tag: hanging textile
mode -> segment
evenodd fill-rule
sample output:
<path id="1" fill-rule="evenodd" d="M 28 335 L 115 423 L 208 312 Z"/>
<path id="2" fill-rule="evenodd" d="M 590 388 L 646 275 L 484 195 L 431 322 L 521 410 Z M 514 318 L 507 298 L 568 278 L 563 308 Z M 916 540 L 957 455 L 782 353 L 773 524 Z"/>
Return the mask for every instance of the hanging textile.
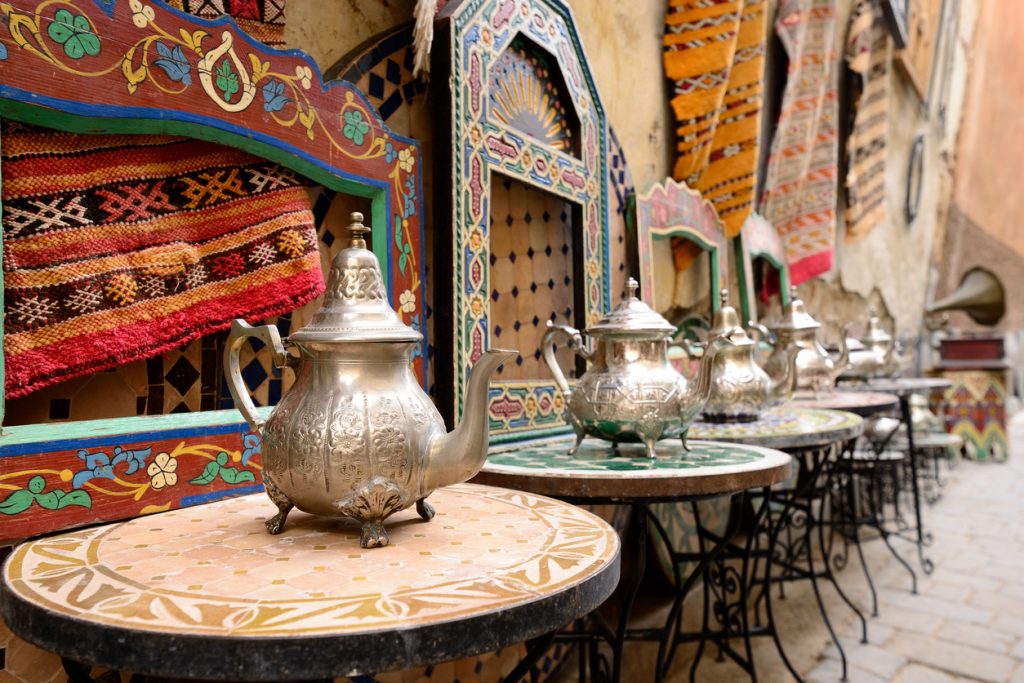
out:
<path id="1" fill-rule="evenodd" d="M 845 237 L 848 242 L 860 239 L 885 220 L 887 215 L 885 183 L 888 113 L 890 46 L 889 37 L 880 14 L 871 0 L 858 0 L 852 15 L 846 54 L 847 66 L 858 77 L 852 105 L 855 113 L 852 130 L 847 141 L 848 166 L 846 176 L 847 200 Z"/>
<path id="2" fill-rule="evenodd" d="M 230 324 L 235 317 L 257 320 L 294 309 L 322 292 L 323 279 L 308 193 L 301 178 L 275 164 L 231 148 L 196 140 L 158 136 L 80 135 L 4 121 L 0 141 L 3 173 L 2 196 L 6 395 L 11 399 L 59 382 L 161 353 Z M 283 40 L 282 0 L 213 2 L 184 0 L 184 8 L 207 18 L 220 7 L 236 13 L 239 25 L 280 46 Z"/>
<path id="3" fill-rule="evenodd" d="M 711 3 L 704 0 L 669 0 L 664 41 L 664 64 L 667 77 L 675 83 L 671 103 L 677 123 L 677 155 L 673 171 L 674 178 L 697 190 L 712 203 L 724 225 L 728 238 L 738 234 L 753 205 L 758 157 L 765 37 L 765 0 L 729 0 Z M 687 268 L 700 252 L 691 242 L 674 238 L 673 251 L 678 271 Z"/>
<path id="4" fill-rule="evenodd" d="M 835 0 L 781 0 L 775 27 L 789 60 L 787 77 L 780 114 L 769 156 L 759 213 L 778 229 L 786 247 L 793 285 L 831 270 L 834 250 L 837 167 L 837 116 L 836 21 Z"/>

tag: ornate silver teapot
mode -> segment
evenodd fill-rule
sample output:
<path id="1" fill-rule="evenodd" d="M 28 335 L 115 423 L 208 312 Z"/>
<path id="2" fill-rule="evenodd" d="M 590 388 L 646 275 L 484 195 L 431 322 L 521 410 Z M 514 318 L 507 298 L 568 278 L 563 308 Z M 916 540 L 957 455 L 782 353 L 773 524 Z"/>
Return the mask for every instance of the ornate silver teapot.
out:
<path id="1" fill-rule="evenodd" d="M 797 347 L 796 363 L 797 377 L 796 384 L 797 390 L 809 390 L 815 393 L 834 387 L 836 378 L 846 369 L 849 357 L 849 349 L 846 342 L 847 328 L 843 329 L 840 338 L 840 357 L 834 360 L 816 337 L 821 324 L 807 313 L 804 303 L 797 295 L 793 286 L 789 304 L 783 307 L 781 319 L 769 329 L 775 338 L 775 347 L 763 367 L 770 376 L 778 376 L 783 373 L 791 347 Z"/>
<path id="2" fill-rule="evenodd" d="M 790 348 L 777 376 L 772 377 L 756 363 L 757 343 L 747 333 L 735 309 L 728 305 L 728 290 L 721 289 L 721 305 L 714 315 L 712 327 L 708 334 L 708 340 L 723 339 L 731 342 L 719 350 L 711 365 L 711 391 L 702 413 L 703 420 L 715 422 L 741 422 L 757 420 L 763 410 L 769 406 L 789 399 L 795 390 L 797 376 L 796 359 L 800 349 L 794 346 Z"/>
<path id="3" fill-rule="evenodd" d="M 667 356 L 668 342 L 675 329 L 669 322 L 636 297 L 637 281 L 630 278 L 627 284 L 627 295 L 616 309 L 586 331 L 589 337 L 597 343 L 592 351 L 584 344 L 581 333 L 572 327 L 549 323 L 541 345 L 545 360 L 566 400 L 569 421 L 578 438 L 570 453 L 575 453 L 585 437 L 589 435 L 613 442 L 643 442 L 648 457 L 655 457 L 655 442 L 663 438 L 680 437 L 687 451 L 686 433 L 710 393 L 710 363 L 722 342 L 711 343 L 701 365 L 697 381 L 691 384 L 669 362 Z M 571 389 L 555 358 L 555 338 L 559 336 L 566 337 L 577 353 L 592 365 Z"/>
<path id="4" fill-rule="evenodd" d="M 263 437 L 263 477 L 268 495 L 280 511 L 265 523 L 270 534 L 280 533 L 293 506 L 314 515 L 354 517 L 361 525 L 361 544 L 364 548 L 388 545 L 389 538 L 382 522 L 389 516 L 415 503 L 418 514 L 427 521 L 435 514 L 425 498 L 436 488 L 468 480 L 481 469 L 488 451 L 487 391 L 491 374 L 516 352 L 492 349 L 484 354 L 473 368 L 468 385 L 465 414 L 456 430 L 446 434 L 443 419 L 419 384 L 411 368 L 412 348 L 422 340 L 422 334 L 404 324 L 388 303 L 378 260 L 366 245 L 362 214 L 352 213 L 351 243 L 333 258 L 323 305 L 307 325 L 287 339 L 299 356 L 288 354 L 275 326 L 252 327 L 236 319 L 224 352 L 228 383 L 233 400 L 252 429 Z M 239 368 L 240 347 L 253 336 L 270 346 L 276 367 L 290 366 L 297 376 L 294 385 L 263 423 L 243 383 Z"/>
<path id="5" fill-rule="evenodd" d="M 879 377 L 893 374 L 897 368 L 901 359 L 896 350 L 893 336 L 882 326 L 880 318 L 872 310 L 864 335 L 860 339 L 847 341 L 850 350 L 849 355 L 849 366 L 842 374 L 857 377 Z"/>

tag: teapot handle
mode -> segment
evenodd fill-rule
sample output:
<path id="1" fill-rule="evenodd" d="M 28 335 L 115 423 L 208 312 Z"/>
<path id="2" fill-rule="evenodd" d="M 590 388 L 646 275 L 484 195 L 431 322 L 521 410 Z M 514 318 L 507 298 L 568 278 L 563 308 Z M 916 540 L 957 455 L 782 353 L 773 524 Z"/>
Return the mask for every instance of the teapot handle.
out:
<path id="1" fill-rule="evenodd" d="M 575 352 L 588 361 L 593 356 L 584 346 L 581 334 L 578 330 L 570 326 L 554 324 L 550 320 L 546 323 L 548 328 L 541 341 L 541 345 L 543 357 L 551 372 L 557 385 L 567 399 L 571 394 L 571 390 L 565 377 L 555 357 L 555 337 L 561 335 L 568 338 L 570 346 L 574 348 Z"/>
<path id="2" fill-rule="evenodd" d="M 236 406 L 253 431 L 260 434 L 263 424 L 241 376 L 239 359 L 241 348 L 248 338 L 254 337 L 264 342 L 271 350 L 274 366 L 280 368 L 290 364 L 290 358 L 285 349 L 278 330 L 275 326 L 267 325 L 256 327 L 251 326 L 241 319 L 236 319 L 232 324 L 231 330 L 224 352 L 224 361 L 229 390 Z"/>

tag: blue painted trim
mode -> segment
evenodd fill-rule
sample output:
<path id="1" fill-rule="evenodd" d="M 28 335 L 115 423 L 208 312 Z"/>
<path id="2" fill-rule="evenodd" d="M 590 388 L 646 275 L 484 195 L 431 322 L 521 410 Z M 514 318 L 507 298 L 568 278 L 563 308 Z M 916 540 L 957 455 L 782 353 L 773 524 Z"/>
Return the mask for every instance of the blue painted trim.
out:
<path id="1" fill-rule="evenodd" d="M 179 502 L 179 507 L 188 507 L 203 503 L 212 502 L 218 500 L 256 493 L 263 492 L 265 487 L 261 484 L 248 486 L 237 487 L 184 497 Z"/>

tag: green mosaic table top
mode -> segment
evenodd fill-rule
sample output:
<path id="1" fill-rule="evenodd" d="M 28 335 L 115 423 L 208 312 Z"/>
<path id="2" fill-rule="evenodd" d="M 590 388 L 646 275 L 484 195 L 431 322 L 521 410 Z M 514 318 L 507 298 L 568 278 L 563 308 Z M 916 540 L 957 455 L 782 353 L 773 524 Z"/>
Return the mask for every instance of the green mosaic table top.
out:
<path id="1" fill-rule="evenodd" d="M 586 439 L 575 455 L 567 454 L 575 440 L 571 438 L 529 443 L 492 453 L 475 481 L 500 485 L 558 497 L 616 499 L 685 499 L 728 494 L 752 488 L 767 486 L 782 480 L 789 474 L 791 459 L 787 454 L 766 448 L 736 444 L 690 441 L 690 452 L 684 451 L 681 442 L 673 439 L 658 442 L 655 459 L 647 458 L 640 444 L 620 444 L 616 453 L 606 441 Z"/>
<path id="2" fill-rule="evenodd" d="M 778 406 L 766 410 L 757 421 L 738 423 L 724 423 L 694 422 L 689 431 L 689 438 L 738 443 L 774 448 L 788 449 L 818 447 L 859 436 L 863 428 L 862 419 L 855 414 L 843 411 Z"/>

